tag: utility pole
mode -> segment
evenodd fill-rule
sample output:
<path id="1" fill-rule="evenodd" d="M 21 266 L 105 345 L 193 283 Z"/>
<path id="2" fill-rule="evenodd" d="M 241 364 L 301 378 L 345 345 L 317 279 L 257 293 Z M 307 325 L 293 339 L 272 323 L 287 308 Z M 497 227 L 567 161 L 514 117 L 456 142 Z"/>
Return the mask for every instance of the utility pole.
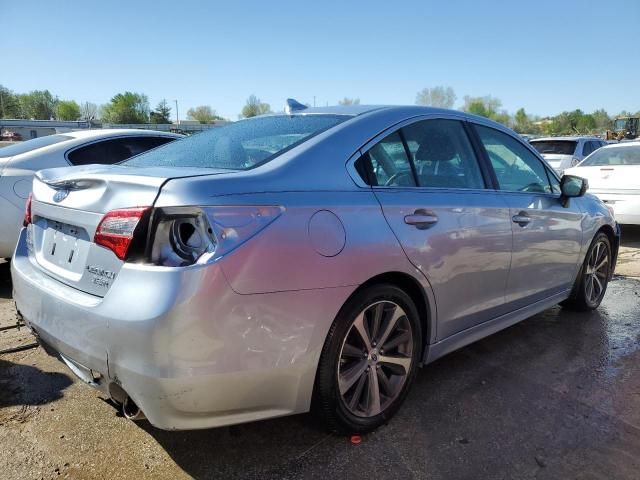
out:
<path id="1" fill-rule="evenodd" d="M 178 126 L 179 124 L 179 118 L 178 103 L 177 99 L 175 99 L 176 111 L 176 122 Z"/>
<path id="2" fill-rule="evenodd" d="M 314 94 L 313 99 L 313 106 L 316 107 L 316 97 Z"/>

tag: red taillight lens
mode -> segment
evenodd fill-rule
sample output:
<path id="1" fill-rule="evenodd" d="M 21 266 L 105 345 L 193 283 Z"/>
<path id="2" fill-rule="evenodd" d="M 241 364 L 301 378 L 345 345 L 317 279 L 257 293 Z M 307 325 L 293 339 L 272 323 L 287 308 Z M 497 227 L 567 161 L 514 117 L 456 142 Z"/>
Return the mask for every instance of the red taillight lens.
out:
<path id="1" fill-rule="evenodd" d="M 143 216 L 151 207 L 136 207 L 131 208 L 116 210 L 107 213 L 100 222 L 96 230 L 94 238 L 95 243 L 113 251 L 119 259 L 124 260 L 132 241 L 135 230 L 140 220 Z"/>
<path id="2" fill-rule="evenodd" d="M 32 223 L 32 193 L 30 193 L 26 202 L 25 207 L 25 212 L 23 222 L 23 226 L 26 227 L 31 223 Z"/>

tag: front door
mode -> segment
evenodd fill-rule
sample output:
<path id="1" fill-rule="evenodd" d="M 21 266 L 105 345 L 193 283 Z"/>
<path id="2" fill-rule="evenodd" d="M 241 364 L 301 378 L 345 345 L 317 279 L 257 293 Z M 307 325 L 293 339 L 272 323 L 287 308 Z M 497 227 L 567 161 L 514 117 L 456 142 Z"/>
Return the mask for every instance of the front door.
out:
<path id="1" fill-rule="evenodd" d="M 560 200 L 559 182 L 550 170 L 523 144 L 508 134 L 486 126 L 474 125 L 489 158 L 499 185 L 499 193 L 508 205 L 513 233 L 513 253 L 506 295 L 510 310 L 514 310 L 564 291 L 571 289 L 577 272 L 582 240 L 582 214 L 575 201 L 563 206 Z"/>

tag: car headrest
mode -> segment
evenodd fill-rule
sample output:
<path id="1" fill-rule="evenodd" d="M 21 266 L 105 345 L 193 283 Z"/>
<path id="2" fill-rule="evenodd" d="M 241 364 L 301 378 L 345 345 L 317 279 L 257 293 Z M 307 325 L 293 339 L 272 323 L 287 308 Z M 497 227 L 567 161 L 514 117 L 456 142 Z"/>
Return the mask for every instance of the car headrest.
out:
<path id="1" fill-rule="evenodd" d="M 428 127 L 424 135 L 415 156 L 416 160 L 438 162 L 450 161 L 455 157 L 456 153 L 455 147 L 450 137 L 447 133 L 436 127 Z"/>
<path id="2" fill-rule="evenodd" d="M 238 140 L 230 137 L 222 137 L 216 141 L 213 154 L 216 162 L 221 164 L 225 164 L 232 168 L 239 168 L 245 165 L 247 158 L 246 152 Z"/>

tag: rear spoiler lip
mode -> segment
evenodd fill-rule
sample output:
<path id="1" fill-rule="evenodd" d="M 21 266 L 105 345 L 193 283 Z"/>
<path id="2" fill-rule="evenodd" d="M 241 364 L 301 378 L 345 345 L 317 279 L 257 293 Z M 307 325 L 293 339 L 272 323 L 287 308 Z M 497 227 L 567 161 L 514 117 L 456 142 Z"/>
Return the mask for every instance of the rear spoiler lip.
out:
<path id="1" fill-rule="evenodd" d="M 65 190 L 74 191 L 87 189 L 105 182 L 97 179 L 90 179 L 84 178 L 64 180 L 52 181 L 48 181 L 44 179 L 37 173 L 36 175 L 41 182 L 56 190 Z"/>

